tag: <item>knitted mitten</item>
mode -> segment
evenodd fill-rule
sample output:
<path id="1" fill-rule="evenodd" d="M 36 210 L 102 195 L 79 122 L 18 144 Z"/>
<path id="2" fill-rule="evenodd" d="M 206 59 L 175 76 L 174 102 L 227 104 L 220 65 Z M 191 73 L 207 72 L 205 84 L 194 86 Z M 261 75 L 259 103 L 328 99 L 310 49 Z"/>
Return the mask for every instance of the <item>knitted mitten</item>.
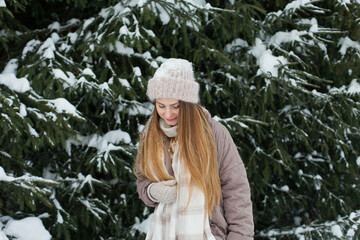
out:
<path id="1" fill-rule="evenodd" d="M 167 203 L 171 203 L 176 201 L 177 189 L 176 184 L 177 186 L 177 184 L 176 180 L 167 180 L 169 181 L 164 181 L 152 183 L 147 187 L 147 192 L 148 196 L 152 201 L 156 202 Z"/>

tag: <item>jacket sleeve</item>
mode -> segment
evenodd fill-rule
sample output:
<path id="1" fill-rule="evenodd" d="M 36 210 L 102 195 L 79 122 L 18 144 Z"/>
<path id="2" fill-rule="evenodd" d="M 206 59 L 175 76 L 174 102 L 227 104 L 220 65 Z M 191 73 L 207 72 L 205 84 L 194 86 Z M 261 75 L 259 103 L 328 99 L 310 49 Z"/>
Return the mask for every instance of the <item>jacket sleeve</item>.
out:
<path id="1" fill-rule="evenodd" d="M 141 175 L 138 169 L 136 167 L 135 169 L 135 175 L 137 179 L 136 182 L 137 191 L 141 200 L 146 204 L 144 205 L 150 206 L 148 207 L 153 207 L 157 206 L 158 203 L 154 202 L 148 197 L 147 192 L 147 187 L 153 182 L 142 175 Z"/>
<path id="2" fill-rule="evenodd" d="M 228 227 L 227 240 L 249 240 L 253 239 L 254 233 L 254 228 L 251 197 L 250 188 L 245 168 L 236 146 L 228 130 L 223 125 L 219 124 L 219 131 L 215 140 L 218 147 L 219 171 L 223 201 L 224 214 Z"/>

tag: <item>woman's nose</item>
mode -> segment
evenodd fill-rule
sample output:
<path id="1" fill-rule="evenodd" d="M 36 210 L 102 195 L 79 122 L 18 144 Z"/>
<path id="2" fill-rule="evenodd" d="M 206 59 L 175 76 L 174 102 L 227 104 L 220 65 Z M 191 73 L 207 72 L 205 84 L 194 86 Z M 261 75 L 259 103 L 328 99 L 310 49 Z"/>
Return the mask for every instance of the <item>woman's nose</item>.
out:
<path id="1" fill-rule="evenodd" d="M 171 116 L 171 110 L 170 109 L 166 109 L 165 112 L 165 117 L 170 118 Z"/>

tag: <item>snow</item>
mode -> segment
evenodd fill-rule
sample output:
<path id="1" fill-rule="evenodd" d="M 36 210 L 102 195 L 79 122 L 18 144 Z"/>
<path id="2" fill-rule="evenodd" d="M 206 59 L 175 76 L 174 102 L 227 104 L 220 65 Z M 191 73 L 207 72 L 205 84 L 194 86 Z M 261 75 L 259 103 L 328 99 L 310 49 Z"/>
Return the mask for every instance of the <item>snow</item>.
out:
<path id="1" fill-rule="evenodd" d="M 333 235 L 341 239 L 343 235 L 343 234 L 339 225 L 336 224 L 331 227 L 331 228 Z"/>
<path id="2" fill-rule="evenodd" d="M 257 37 L 255 46 L 251 48 L 250 52 L 257 60 L 257 64 L 259 65 L 259 69 L 257 73 L 259 75 L 263 73 L 270 73 L 273 77 L 277 77 L 278 75 L 278 71 L 279 65 L 283 65 L 287 63 L 287 61 L 285 57 L 281 56 L 277 57 L 272 55 L 272 53 L 270 49 L 266 49 L 266 47 L 262 41 L 258 38 Z"/>
<path id="3" fill-rule="evenodd" d="M 10 236 L 14 236 L 14 239 L 21 240 L 50 240 L 52 237 L 48 231 L 45 228 L 40 218 L 36 217 L 29 217 L 19 220 L 14 220 L 12 219 L 8 222 L 3 230 L 4 233 Z"/>
<path id="4" fill-rule="evenodd" d="M 22 58 L 23 60 L 26 56 L 28 52 L 34 52 L 34 50 L 37 46 L 41 44 L 42 43 L 38 40 L 34 39 L 32 40 L 30 40 L 26 45 L 23 50 L 22 54 Z"/>
<path id="5" fill-rule="evenodd" d="M 120 78 L 119 79 L 119 80 L 122 85 L 123 86 L 127 88 L 128 89 L 132 88 L 131 87 L 128 81 L 128 80 Z"/>
<path id="6" fill-rule="evenodd" d="M 288 42 L 301 41 L 301 39 L 300 37 L 307 34 L 307 32 L 305 31 L 299 31 L 295 29 L 290 32 L 282 32 L 280 31 L 278 32 L 270 38 L 269 43 L 272 44 L 279 45 L 285 42 Z"/>
<path id="7" fill-rule="evenodd" d="M 96 19 L 93 17 L 91 18 L 90 18 L 86 20 L 85 21 L 83 25 L 83 29 L 81 35 L 83 34 L 84 29 L 85 29 Z"/>
<path id="8" fill-rule="evenodd" d="M 7 64 L 2 72 L 2 74 L 9 74 L 11 73 L 16 74 L 16 71 L 18 67 L 18 60 L 16 59 L 11 59 Z"/>
<path id="9" fill-rule="evenodd" d="M 65 82 L 65 84 L 63 85 L 65 89 L 68 87 L 72 86 L 76 83 L 76 79 L 73 73 L 69 72 L 66 72 L 66 74 L 60 69 L 53 68 L 52 71 L 54 75 L 55 78 L 64 80 Z"/>
<path id="10" fill-rule="evenodd" d="M 6 175 L 6 174 L 3 168 L 0 166 L 0 181 L 9 182 L 16 180 L 14 179 L 16 178 Z"/>
<path id="11" fill-rule="evenodd" d="M 338 44 L 336 45 L 341 46 L 339 52 L 344 56 L 346 53 L 348 49 L 348 48 L 352 48 L 360 52 L 360 43 L 352 40 L 348 37 L 344 37 L 346 38 L 340 38 Z"/>
<path id="12" fill-rule="evenodd" d="M 111 12 L 112 14 L 112 18 L 117 17 L 121 17 L 131 12 L 131 9 L 127 7 L 124 7 L 123 3 L 120 2 L 114 6 L 108 8 L 102 9 L 99 15 L 108 21 L 109 21 L 108 19 Z M 134 2 L 131 3 L 126 3 L 130 5 L 128 6 L 134 5 Z"/>
<path id="13" fill-rule="evenodd" d="M 242 39 L 238 38 L 234 40 L 231 43 L 226 45 L 225 47 L 225 51 L 229 53 L 230 53 L 238 48 L 245 48 L 249 47 L 248 43 L 246 43 L 248 42 Z"/>
<path id="14" fill-rule="evenodd" d="M 120 112 L 126 111 L 130 116 L 144 115 L 147 116 L 151 115 L 154 107 L 152 104 L 142 104 L 136 101 L 129 101 L 129 105 L 122 104 L 121 101 L 123 100 L 120 100 L 120 103 L 118 107 L 117 111 Z"/>
<path id="15" fill-rule="evenodd" d="M 142 75 L 141 71 L 139 67 L 135 67 L 134 66 L 133 71 L 135 75 L 136 76 L 141 77 L 139 76 L 143 76 Z"/>
<path id="16" fill-rule="evenodd" d="M 62 216 L 58 210 L 57 217 L 57 223 L 62 224 L 63 224 L 64 221 Z"/>
<path id="17" fill-rule="evenodd" d="M 284 10 L 286 11 L 291 10 L 295 10 L 300 8 L 312 2 L 310 1 L 312 0 L 297 0 L 293 1 L 291 3 L 287 4 Z"/>
<path id="18" fill-rule="evenodd" d="M 160 13 L 159 15 L 160 19 L 163 24 L 163 25 L 167 25 L 169 22 L 171 18 L 168 12 L 159 4 L 158 3 L 152 2 L 152 4 L 153 8 L 157 8 Z"/>
<path id="19" fill-rule="evenodd" d="M 150 223 L 151 223 L 152 213 L 149 217 L 141 222 L 140 221 L 138 217 L 135 217 L 135 223 L 132 227 L 132 230 L 137 230 L 143 233 L 147 233 L 149 229 Z"/>
<path id="20" fill-rule="evenodd" d="M 341 92 L 352 94 L 356 94 L 360 93 L 360 84 L 359 84 L 357 79 L 353 79 L 349 85 L 350 86 L 343 86 L 339 88 L 334 87 L 329 90 L 330 93 L 334 93 Z"/>
<path id="21" fill-rule="evenodd" d="M 9 240 L 4 233 L 0 230 L 0 240 Z M 1 228 L 1 224 L 0 226 Z M 1 7 L 1 6 L 0 5 L 0 7 Z"/>
<path id="22" fill-rule="evenodd" d="M 85 68 L 82 73 L 83 75 L 87 75 L 92 77 L 95 78 L 96 78 L 96 76 L 93 71 L 89 68 Z"/>
<path id="23" fill-rule="evenodd" d="M 6 5 L 5 0 L 0 0 L 0 7 L 6 7 Z"/>
<path id="24" fill-rule="evenodd" d="M 74 44 L 75 42 L 78 38 L 78 34 L 76 33 L 71 33 L 71 32 L 66 35 L 68 36 L 71 43 Z"/>
<path id="25" fill-rule="evenodd" d="M 121 142 L 128 144 L 132 143 L 131 142 L 131 138 L 129 134 L 119 129 L 117 130 L 113 130 L 108 132 L 102 136 L 101 136 L 97 134 L 93 134 L 89 136 L 83 136 L 79 135 L 77 136 L 77 140 L 79 140 L 82 146 L 85 146 L 92 147 L 98 150 L 98 153 L 104 153 L 104 158 L 107 159 L 109 152 L 115 150 L 123 150 L 123 147 L 119 146 L 115 146 L 112 144 L 117 144 Z M 67 152 L 71 157 L 71 145 L 78 145 L 78 142 L 74 140 L 69 139 L 66 143 L 67 147 L 66 146 Z"/>
<path id="26" fill-rule="evenodd" d="M 350 84 L 348 89 L 348 93 L 360 93 L 360 85 L 357 81 L 357 79 L 353 79 Z"/>
<path id="27" fill-rule="evenodd" d="M 109 50 L 111 51 L 115 51 L 115 52 L 123 55 L 132 56 L 130 55 L 134 54 L 134 49 L 129 47 L 126 47 L 122 42 L 118 41 L 116 41 L 115 44 L 115 46 L 111 45 L 109 46 Z"/>
<path id="28" fill-rule="evenodd" d="M 34 136 L 35 137 L 39 137 L 39 135 L 33 127 L 29 124 L 27 124 L 30 135 Z"/>
<path id="29" fill-rule="evenodd" d="M 43 57 L 49 59 L 54 59 L 55 57 L 54 51 L 56 50 L 55 44 L 59 39 L 60 38 L 58 34 L 54 32 L 40 47 L 37 52 L 37 54 L 39 54 L 43 53 Z"/>
<path id="30" fill-rule="evenodd" d="M 48 25 L 48 29 L 52 31 L 56 31 L 59 32 L 60 28 L 60 23 L 56 21 L 56 22 L 51 23 L 53 24 Z"/>
<path id="31" fill-rule="evenodd" d="M 27 112 L 26 107 L 23 103 L 20 103 L 20 111 L 19 112 L 21 116 L 26 117 L 27 116 Z"/>
<path id="32" fill-rule="evenodd" d="M 0 74 L 0 84 L 6 85 L 8 88 L 14 91 L 23 93 L 27 91 L 31 90 L 29 81 L 25 78 L 17 78 L 14 73 L 9 73 L 7 74 Z"/>
<path id="33" fill-rule="evenodd" d="M 289 190 L 289 187 L 286 185 L 285 185 L 281 187 L 280 190 L 286 192 L 290 191 Z"/>
<path id="34" fill-rule="evenodd" d="M 56 112 L 60 113 L 64 113 L 69 114 L 75 117 L 83 119 L 82 118 L 82 117 L 78 114 L 75 106 L 74 106 L 70 103 L 64 98 L 56 98 L 58 99 L 51 100 L 47 100 L 51 105 L 55 107 Z"/>
<path id="35" fill-rule="evenodd" d="M 106 133 L 103 137 L 103 138 L 109 142 L 116 144 L 117 144 L 122 141 L 128 144 L 131 142 L 131 139 L 129 134 L 121 130 L 114 130 Z"/>

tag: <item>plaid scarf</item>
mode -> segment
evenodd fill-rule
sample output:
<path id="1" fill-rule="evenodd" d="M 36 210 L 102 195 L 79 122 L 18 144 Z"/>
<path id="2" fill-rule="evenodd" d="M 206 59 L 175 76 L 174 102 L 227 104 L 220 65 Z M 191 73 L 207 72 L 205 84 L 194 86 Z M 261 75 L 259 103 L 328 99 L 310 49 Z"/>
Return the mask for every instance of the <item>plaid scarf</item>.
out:
<path id="1" fill-rule="evenodd" d="M 176 202 L 167 204 L 159 203 L 153 213 L 149 230 L 147 234 L 146 240 L 215 240 L 215 237 L 212 235 L 208 217 L 204 220 L 205 214 L 205 201 L 203 192 L 196 186 L 193 186 L 191 193 L 189 183 L 190 175 L 187 169 L 181 164 L 181 160 L 178 153 L 177 141 L 171 137 L 169 150 L 172 158 L 172 166 L 178 186 L 178 194 Z M 189 195 L 191 194 L 191 198 L 189 204 L 188 203 Z"/>

